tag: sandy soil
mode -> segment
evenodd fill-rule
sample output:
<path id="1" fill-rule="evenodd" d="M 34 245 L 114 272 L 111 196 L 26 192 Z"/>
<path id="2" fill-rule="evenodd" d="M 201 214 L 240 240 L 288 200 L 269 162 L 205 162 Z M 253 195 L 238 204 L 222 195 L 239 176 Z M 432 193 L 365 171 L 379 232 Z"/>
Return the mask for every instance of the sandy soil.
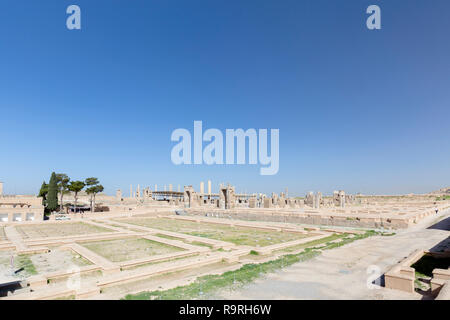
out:
<path id="1" fill-rule="evenodd" d="M 238 245 L 261 246 L 265 246 L 300 239 L 311 236 L 302 234 L 281 232 L 267 231 L 241 227 L 234 227 L 230 226 L 205 223 L 199 223 L 187 221 L 173 220 L 163 218 L 159 219 L 132 218 L 119 220 L 122 222 L 164 230 L 208 238 L 234 243 Z"/>
<path id="2" fill-rule="evenodd" d="M 75 222 L 73 223 L 48 224 L 30 225 L 25 225 L 15 226 L 15 228 L 24 239 L 42 238 L 49 237 L 58 237 L 88 234 L 107 232 L 113 232 L 113 230 L 96 226 L 95 226 L 80 222 Z"/>
<path id="3" fill-rule="evenodd" d="M 141 238 L 129 238 L 125 239 L 122 239 L 83 243 L 81 245 L 98 254 L 113 262 L 118 262 L 137 259 L 155 255 L 165 254 L 175 252 L 183 250 L 182 249 Z"/>
<path id="4" fill-rule="evenodd" d="M 38 274 L 47 273 L 64 270 L 68 270 L 75 267 L 79 267 L 92 264 L 90 262 L 79 255 L 74 253 L 69 250 L 61 250 L 57 249 L 51 251 L 47 253 L 37 254 L 30 256 L 30 258 L 34 265 Z"/>
<path id="5" fill-rule="evenodd" d="M 11 267 L 11 256 L 15 254 L 11 251 L 0 251 L 0 283 L 3 282 L 7 282 L 12 281 L 19 280 L 22 278 L 13 274 L 14 268 Z"/>
<path id="6" fill-rule="evenodd" d="M 75 254 L 68 250 L 62 250 L 56 249 L 47 253 L 19 256 L 11 251 L 0 251 L 0 282 L 4 279 L 11 281 L 20 280 L 35 274 L 42 274 L 74 268 L 89 265 L 89 261 L 76 254 Z M 16 274 L 11 273 L 21 267 L 25 267 L 25 264 L 29 265 L 24 270 Z M 14 268 L 11 268 L 11 255 L 14 255 Z"/>

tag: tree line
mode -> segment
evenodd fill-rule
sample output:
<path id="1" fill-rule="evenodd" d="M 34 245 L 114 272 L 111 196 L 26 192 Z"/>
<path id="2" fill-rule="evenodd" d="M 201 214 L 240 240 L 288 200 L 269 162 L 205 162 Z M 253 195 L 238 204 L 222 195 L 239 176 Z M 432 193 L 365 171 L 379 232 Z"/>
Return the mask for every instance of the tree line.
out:
<path id="1" fill-rule="evenodd" d="M 83 181 L 75 180 L 76 181 L 71 181 L 67 174 L 52 172 L 48 185 L 44 180 L 41 186 L 39 196 L 43 198 L 43 204 L 45 207 L 47 212 L 54 212 L 59 209 L 63 213 L 63 199 L 64 195 L 73 192 L 75 201 L 75 210 L 77 207 L 78 193 L 85 189 L 86 193 L 90 195 L 90 208 L 91 212 L 94 212 L 95 206 L 95 198 L 97 194 L 103 192 L 104 188 L 99 182 L 98 178 L 93 177 L 87 178 Z M 58 193 L 60 198 L 58 204 Z"/>

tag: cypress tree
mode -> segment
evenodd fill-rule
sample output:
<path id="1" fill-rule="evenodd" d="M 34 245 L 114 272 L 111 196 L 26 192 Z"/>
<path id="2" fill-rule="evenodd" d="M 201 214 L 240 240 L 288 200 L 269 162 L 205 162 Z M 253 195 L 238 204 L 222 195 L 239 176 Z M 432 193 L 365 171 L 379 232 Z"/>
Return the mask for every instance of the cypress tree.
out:
<path id="1" fill-rule="evenodd" d="M 44 181 L 41 186 L 38 197 L 42 197 L 42 203 L 45 207 L 46 203 L 46 199 L 48 191 L 48 184 L 44 183 L 46 182 Z"/>
<path id="2" fill-rule="evenodd" d="M 57 178 L 55 172 L 53 172 L 50 179 L 48 186 L 48 190 L 46 202 L 47 202 L 47 209 L 51 212 L 57 210 L 58 206 L 58 195 Z"/>

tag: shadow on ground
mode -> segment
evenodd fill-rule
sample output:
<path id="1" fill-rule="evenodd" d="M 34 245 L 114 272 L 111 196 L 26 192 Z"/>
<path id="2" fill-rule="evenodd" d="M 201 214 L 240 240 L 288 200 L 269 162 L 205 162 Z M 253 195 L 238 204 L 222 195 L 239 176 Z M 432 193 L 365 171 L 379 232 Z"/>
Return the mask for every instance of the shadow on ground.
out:
<path id="1" fill-rule="evenodd" d="M 427 228 L 428 229 L 434 229 L 439 230 L 450 231 L 450 217 L 448 217 L 444 219 Z"/>

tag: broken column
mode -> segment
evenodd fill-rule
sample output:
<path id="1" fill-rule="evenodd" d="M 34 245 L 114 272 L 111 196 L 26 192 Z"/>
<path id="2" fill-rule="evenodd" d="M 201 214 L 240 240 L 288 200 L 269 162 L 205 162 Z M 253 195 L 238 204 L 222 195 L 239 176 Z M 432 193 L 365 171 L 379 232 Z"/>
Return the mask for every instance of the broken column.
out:
<path id="1" fill-rule="evenodd" d="M 312 207 L 314 206 L 314 196 L 313 192 L 308 192 L 308 193 L 305 198 L 305 205 Z"/>
<path id="2" fill-rule="evenodd" d="M 249 200 L 249 208 L 256 208 L 257 206 L 257 201 L 256 196 L 252 196 Z"/>
<path id="3" fill-rule="evenodd" d="M 271 208 L 273 207 L 272 198 L 265 197 L 264 199 L 263 197 L 263 202 L 264 208 Z"/>
<path id="4" fill-rule="evenodd" d="M 144 200 L 147 201 L 151 201 L 153 200 L 152 195 L 152 190 L 148 187 L 144 189 Z"/>
<path id="5" fill-rule="evenodd" d="M 271 198 L 272 202 L 272 206 L 275 207 L 278 205 L 278 195 L 276 193 L 272 193 L 272 197 Z"/>
<path id="6" fill-rule="evenodd" d="M 322 202 L 322 194 L 321 192 L 317 192 L 315 196 L 314 194 L 314 208 L 319 209 Z"/>
<path id="7" fill-rule="evenodd" d="M 342 190 L 338 191 L 334 191 L 333 194 L 333 201 L 335 206 L 342 207 L 342 208 L 345 207 L 345 197 L 346 199 L 345 192 Z"/>
<path id="8" fill-rule="evenodd" d="M 286 204 L 285 195 L 282 191 L 280 194 L 280 196 L 277 202 L 278 203 L 278 207 L 283 208 L 284 208 Z"/>
<path id="9" fill-rule="evenodd" d="M 235 207 L 236 201 L 235 193 L 235 189 L 234 187 L 229 185 L 225 186 L 221 185 L 219 189 L 219 205 L 221 209 L 231 209 Z"/>
<path id="10" fill-rule="evenodd" d="M 345 207 L 345 202 L 346 198 L 345 196 L 345 192 L 341 190 L 342 191 L 339 191 L 340 207 L 343 208 Z"/>
<path id="11" fill-rule="evenodd" d="M 198 205 L 198 196 L 194 190 L 195 189 L 191 186 L 184 186 L 184 204 L 185 208 L 190 208 L 194 207 Z"/>
<path id="12" fill-rule="evenodd" d="M 136 198 L 139 199 L 141 198 L 140 185 L 138 184 L 136 191 Z"/>

